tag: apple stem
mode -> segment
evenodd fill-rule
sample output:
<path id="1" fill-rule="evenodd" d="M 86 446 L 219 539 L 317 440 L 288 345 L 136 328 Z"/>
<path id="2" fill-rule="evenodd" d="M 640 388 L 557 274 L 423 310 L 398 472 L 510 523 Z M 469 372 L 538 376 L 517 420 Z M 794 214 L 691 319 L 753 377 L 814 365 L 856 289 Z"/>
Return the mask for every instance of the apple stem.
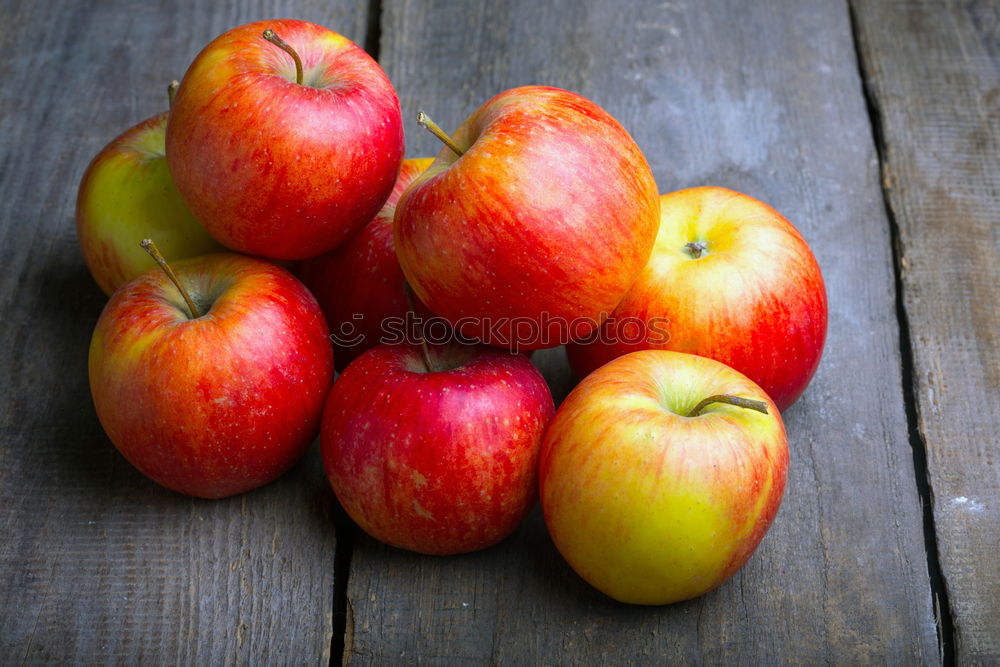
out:
<path id="1" fill-rule="evenodd" d="M 263 38 L 282 49 L 291 56 L 294 62 L 296 70 L 296 83 L 301 86 L 303 82 L 303 68 L 301 60 L 296 51 L 287 43 L 275 33 L 272 29 L 269 28 L 264 30 L 262 34 Z"/>
<path id="2" fill-rule="evenodd" d="M 465 153 L 451 137 L 446 133 L 423 111 L 418 111 L 417 121 L 419 125 L 425 128 L 441 141 L 457 155 L 460 157 Z"/>
<path id="3" fill-rule="evenodd" d="M 180 84 L 178 80 L 174 80 L 169 83 L 167 87 L 168 103 L 168 108 L 173 106 L 176 95 L 178 89 Z"/>
<path id="4" fill-rule="evenodd" d="M 707 249 L 707 244 L 702 241 L 697 241 L 695 242 L 690 242 L 685 245 L 686 251 L 690 254 L 692 258 L 697 259 L 701 257 Z"/>
<path id="5" fill-rule="evenodd" d="M 163 270 L 179 291 L 190 311 L 193 319 L 201 318 L 201 314 L 187 291 L 183 286 L 174 272 L 151 239 L 144 239 L 139 244 L 157 263 Z"/>
<path id="6" fill-rule="evenodd" d="M 422 358 L 428 372 L 433 372 L 437 370 L 436 366 L 433 362 L 431 357 L 429 347 L 419 328 L 416 333 L 420 344 Z M 409 311 L 416 316 L 414 293 L 412 288 L 408 281 L 404 281 L 403 284 L 404 293 Z"/>
<path id="7" fill-rule="evenodd" d="M 692 411 L 686 416 L 691 417 L 696 417 L 700 415 L 705 407 L 713 403 L 724 403 L 747 409 L 751 409 L 760 412 L 764 414 L 768 414 L 767 402 L 726 394 L 712 395 L 698 403 Z"/>

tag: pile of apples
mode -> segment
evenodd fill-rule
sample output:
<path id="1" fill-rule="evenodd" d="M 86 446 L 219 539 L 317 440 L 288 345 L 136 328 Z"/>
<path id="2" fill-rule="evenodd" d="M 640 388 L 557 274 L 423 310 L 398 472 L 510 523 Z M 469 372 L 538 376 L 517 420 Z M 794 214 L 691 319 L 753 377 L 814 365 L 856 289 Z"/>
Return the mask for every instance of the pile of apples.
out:
<path id="1" fill-rule="evenodd" d="M 170 109 L 123 133 L 92 160 L 79 187 L 76 226 L 86 264 L 110 300 L 96 325 L 89 356 L 90 385 L 97 414 L 112 443 L 141 472 L 165 487 L 194 496 L 220 499 L 273 481 L 300 458 L 319 432 L 325 471 L 340 503 L 363 530 L 391 545 L 434 555 L 485 549 L 514 532 L 538 499 L 555 546 L 583 578 L 618 601 L 657 605 L 694 597 L 720 584 L 747 561 L 774 519 L 785 485 L 789 448 L 779 412 L 799 398 L 820 362 L 828 309 L 819 267 L 800 233 L 773 209 L 749 196 L 710 186 L 660 196 L 646 159 L 626 130 L 600 106 L 572 92 L 541 86 L 518 87 L 492 97 L 449 136 L 424 116 L 419 121 L 445 143 L 436 159 L 404 160 L 403 124 L 397 94 L 379 65 L 347 38 L 309 22 L 277 20 L 240 26 L 217 37 L 197 56 L 172 96 Z M 558 409 L 529 352 L 564 344 L 580 382 Z"/>

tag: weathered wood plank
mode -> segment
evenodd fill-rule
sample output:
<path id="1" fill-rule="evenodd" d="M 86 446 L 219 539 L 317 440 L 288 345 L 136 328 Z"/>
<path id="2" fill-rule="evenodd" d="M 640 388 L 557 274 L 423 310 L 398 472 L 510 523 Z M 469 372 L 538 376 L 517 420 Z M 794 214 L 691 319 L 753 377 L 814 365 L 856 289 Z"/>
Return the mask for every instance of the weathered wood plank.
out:
<path id="1" fill-rule="evenodd" d="M 1000 101 L 1000 6 L 995 2 L 860 2 L 855 3 L 861 52 L 874 105 L 880 115 L 884 182 L 896 226 L 903 300 L 911 334 L 913 381 L 920 439 L 925 450 L 938 550 L 956 635 L 955 650 L 959 664 L 1000 663 L 1000 458 L 998 452 L 1000 425 Z"/>
<path id="2" fill-rule="evenodd" d="M 73 217 L 76 189 L 86 164 L 102 145 L 127 127 L 166 108 L 165 84 L 180 76 L 197 51 L 217 33 L 250 19 L 289 15 L 312 19 L 359 39 L 365 36 L 367 4 L 364 0 L 340 0 L 334 3 L 288 2 L 51 2 L 4 2 L 0 30 L 0 221 L 0 350 L 0 607 L 0 663 L 219 664 L 237 662 L 328 662 L 332 632 L 334 532 L 330 514 L 335 501 L 321 472 L 316 451 L 278 483 L 238 498 L 215 502 L 184 499 L 140 477 L 115 451 L 99 426 L 89 397 L 86 362 L 89 336 L 105 300 L 87 273 L 76 245 Z"/>
<path id="3" fill-rule="evenodd" d="M 877 162 L 859 79 L 846 2 L 613 2 L 412 1 L 386 4 L 380 58 L 401 93 L 411 155 L 437 153 L 437 144 L 411 121 L 420 107 L 451 129 L 490 95 L 517 84 L 544 83 L 573 89 L 596 100 L 620 119 L 647 153 L 662 190 L 710 183 L 732 187 L 770 202 L 797 224 L 814 248 L 826 277 L 832 309 L 826 357 L 810 390 L 787 414 L 793 465 L 784 506 L 758 553 L 731 582 L 698 600 L 665 608 L 624 607 L 590 590 L 559 560 L 537 512 L 512 539 L 487 552 L 446 559 L 428 558 L 388 549 L 363 536 L 356 544 L 347 594 L 354 617 L 344 656 L 361 664 L 416 660 L 436 665 L 469 662 L 568 664 L 611 662 L 810 663 L 935 663 L 938 651 L 917 493 L 903 405 L 889 230 L 878 183 Z M 559 390 L 565 389 L 565 373 L 557 351 L 543 355 L 539 365 L 559 374 Z"/>

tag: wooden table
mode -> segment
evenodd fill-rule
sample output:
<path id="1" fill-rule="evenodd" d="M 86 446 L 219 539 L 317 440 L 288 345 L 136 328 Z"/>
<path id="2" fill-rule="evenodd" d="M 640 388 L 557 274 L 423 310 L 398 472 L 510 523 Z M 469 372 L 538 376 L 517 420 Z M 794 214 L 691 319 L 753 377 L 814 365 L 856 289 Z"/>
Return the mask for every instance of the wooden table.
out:
<path id="1" fill-rule="evenodd" d="M 1000 661 L 1000 130 L 1000 5 L 994 0 L 939 1 L 813 0 L 546 1 L 360 0 L 242 2 L 90 0 L 4 0 L 0 5 L 0 313 L 0 526 L 0 663 L 354 663 L 395 664 L 795 663 L 996 664 Z M 488 97 L 514 85 L 545 82 L 591 97 L 623 122 L 647 154 L 662 192 L 710 183 L 741 190 L 772 204 L 798 226 L 814 249 L 824 272 L 830 299 L 830 328 L 823 364 L 805 396 L 785 414 L 792 455 L 788 489 L 774 527 L 746 567 L 720 589 L 693 601 L 662 608 L 624 607 L 591 590 L 564 564 L 549 540 L 537 510 L 513 538 L 486 552 L 451 558 L 422 557 L 381 546 L 345 521 L 320 470 L 316 448 L 285 478 L 258 491 L 222 501 L 194 500 L 171 493 L 144 479 L 117 454 L 98 424 L 88 393 L 86 358 L 90 334 L 105 300 L 88 275 L 76 245 L 73 217 L 77 183 L 89 159 L 115 134 L 165 107 L 164 87 L 214 35 L 248 20 L 277 16 L 306 18 L 349 35 L 377 56 L 401 94 L 410 156 L 436 154 L 438 146 L 414 122 L 419 107 L 451 129 Z M 559 400 L 572 385 L 561 349 L 537 356 Z"/>

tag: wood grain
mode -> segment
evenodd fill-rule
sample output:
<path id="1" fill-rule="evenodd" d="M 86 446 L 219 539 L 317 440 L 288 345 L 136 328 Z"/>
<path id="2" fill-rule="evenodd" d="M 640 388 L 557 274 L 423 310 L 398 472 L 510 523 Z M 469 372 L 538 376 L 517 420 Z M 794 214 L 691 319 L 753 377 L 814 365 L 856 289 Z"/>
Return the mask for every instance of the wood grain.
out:
<path id="1" fill-rule="evenodd" d="M 608 3 L 411 0 L 385 4 L 380 59 L 401 94 L 411 156 L 435 154 L 439 146 L 412 121 L 420 107 L 450 130 L 490 96 L 516 84 L 541 83 L 573 89 L 603 105 L 629 129 L 646 152 L 662 191 L 710 183 L 744 191 L 773 205 L 799 227 L 818 255 L 830 297 L 830 329 L 824 361 L 810 389 L 786 415 L 793 459 L 785 501 L 771 532 L 747 566 L 724 586 L 700 599 L 664 608 L 627 607 L 613 602 L 583 584 L 556 554 L 537 511 L 513 538 L 486 552 L 444 559 L 423 557 L 387 548 L 363 537 L 356 543 L 348 589 L 352 620 L 344 660 L 364 664 L 401 662 L 587 664 L 612 663 L 934 663 L 938 650 L 918 496 L 904 410 L 889 223 L 884 210 L 872 134 L 861 89 L 847 4 L 823 1 Z M 561 394 L 569 381 L 558 350 L 537 356 Z"/>
<path id="2" fill-rule="evenodd" d="M 4 202 L 0 227 L 0 313 L 0 350 L 0 583 L 0 663 L 210 664 L 328 662 L 332 629 L 334 532 L 330 515 L 335 502 L 319 467 L 316 451 L 280 481 L 244 496 L 216 502 L 187 499 L 145 480 L 117 454 L 99 426 L 88 393 L 86 359 L 91 332 L 105 300 L 85 269 L 76 243 L 73 219 L 76 189 L 87 162 L 120 131 L 166 108 L 165 83 L 180 76 L 199 49 L 221 31 L 252 19 L 290 15 L 312 19 L 361 40 L 366 32 L 366 1 L 213 3 L 211 2 L 44 1 L 4 2 L 0 39 L 0 199 Z"/>
<path id="3" fill-rule="evenodd" d="M 897 228 L 903 302 L 911 334 L 913 381 L 920 445 L 925 448 L 938 550 L 956 635 L 955 652 L 958 664 L 997 664 L 1000 660 L 1000 457 L 997 446 L 1000 429 L 1000 177 L 1000 7 L 994 2 L 860 2 L 855 3 L 860 45 L 872 98 L 881 120 L 885 186 Z"/>

